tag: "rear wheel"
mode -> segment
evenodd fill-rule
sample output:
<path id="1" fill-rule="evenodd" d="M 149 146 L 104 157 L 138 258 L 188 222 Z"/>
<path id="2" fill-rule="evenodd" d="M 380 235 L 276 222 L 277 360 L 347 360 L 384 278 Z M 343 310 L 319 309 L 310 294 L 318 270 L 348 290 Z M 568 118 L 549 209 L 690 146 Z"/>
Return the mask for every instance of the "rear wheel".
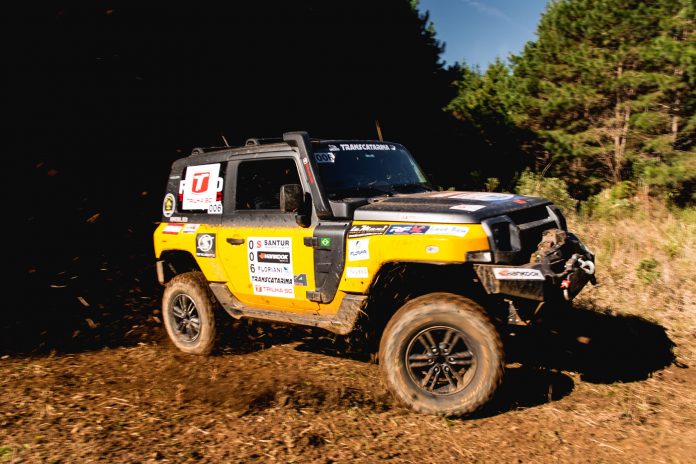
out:
<path id="1" fill-rule="evenodd" d="M 217 303 L 202 273 L 198 272 L 188 272 L 176 276 L 167 283 L 163 297 L 162 313 L 166 330 L 170 339 L 177 348 L 184 352 L 199 355 L 205 355 L 210 354 L 214 347 L 217 336 L 215 316 L 217 308 Z"/>
<path id="2" fill-rule="evenodd" d="M 502 380 L 504 365 L 504 356 L 500 336 L 479 304 L 464 297 L 448 293 L 433 293 L 412 300 L 395 313 L 385 329 L 380 344 L 379 362 L 386 385 L 398 400 L 417 411 L 431 414 L 460 415 L 474 412 L 490 400 Z"/>

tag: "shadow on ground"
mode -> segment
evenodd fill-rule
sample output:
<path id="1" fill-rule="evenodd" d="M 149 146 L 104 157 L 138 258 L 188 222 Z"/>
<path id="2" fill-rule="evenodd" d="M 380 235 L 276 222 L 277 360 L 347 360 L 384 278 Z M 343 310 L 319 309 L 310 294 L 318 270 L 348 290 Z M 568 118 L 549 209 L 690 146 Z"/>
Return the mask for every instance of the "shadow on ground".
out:
<path id="1" fill-rule="evenodd" d="M 675 345 L 667 335 L 665 328 L 656 323 L 637 316 L 619 314 L 609 309 L 579 306 L 538 325 L 514 327 L 507 330 L 503 338 L 508 365 L 503 384 L 493 400 L 477 417 L 495 415 L 512 409 L 532 407 L 560 399 L 571 393 L 574 387 L 573 379 L 561 371 L 578 372 L 583 381 L 594 383 L 626 382 L 644 380 L 655 372 L 668 366 L 676 359 L 673 353 Z M 342 338 L 325 337 L 305 339 L 296 349 L 365 361 L 374 360 L 374 354 L 355 349 L 355 343 L 346 343 Z"/>
<path id="2" fill-rule="evenodd" d="M 572 371 L 579 373 L 583 381 L 598 383 L 628 382 L 646 379 L 654 372 L 670 365 L 675 359 L 673 351 L 675 345 L 661 325 L 638 316 L 619 314 L 609 309 L 586 307 L 576 307 L 559 317 L 555 317 L 553 322 L 542 323 L 537 326 L 516 328 L 505 340 L 508 362 L 518 362 L 525 366 L 546 369 Z"/>

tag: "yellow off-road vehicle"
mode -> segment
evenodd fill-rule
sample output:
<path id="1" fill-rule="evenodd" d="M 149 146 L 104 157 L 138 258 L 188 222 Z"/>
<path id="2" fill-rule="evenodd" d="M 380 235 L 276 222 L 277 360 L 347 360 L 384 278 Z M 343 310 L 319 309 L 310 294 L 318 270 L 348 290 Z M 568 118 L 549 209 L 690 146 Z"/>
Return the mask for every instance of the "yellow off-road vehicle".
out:
<path id="1" fill-rule="evenodd" d="M 349 140 L 313 140 L 305 132 L 291 132 L 278 139 L 249 139 L 243 148 L 194 149 L 192 154 L 173 163 L 163 203 L 162 221 L 154 233 L 158 278 L 165 287 L 162 310 L 164 324 L 171 341 L 183 352 L 201 355 L 210 353 L 217 338 L 219 307 L 236 319 L 242 317 L 318 327 L 344 336 L 366 321 L 378 328 L 380 339 L 378 359 L 386 386 L 402 402 L 420 412 L 455 415 L 473 412 L 490 399 L 503 378 L 504 357 L 500 326 L 529 321 L 544 302 L 571 300 L 594 275 L 594 255 L 572 234 L 568 233 L 562 212 L 548 200 L 505 193 L 434 191 L 408 151 L 399 143 Z"/>

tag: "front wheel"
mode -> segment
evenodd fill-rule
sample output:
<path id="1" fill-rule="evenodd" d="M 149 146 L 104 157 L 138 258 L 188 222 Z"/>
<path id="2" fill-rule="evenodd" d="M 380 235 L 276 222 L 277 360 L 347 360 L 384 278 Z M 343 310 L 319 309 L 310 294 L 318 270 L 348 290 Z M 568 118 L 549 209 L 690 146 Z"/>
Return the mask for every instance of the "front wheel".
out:
<path id="1" fill-rule="evenodd" d="M 464 297 L 448 293 L 432 293 L 411 300 L 396 312 L 387 325 L 380 341 L 379 362 L 387 387 L 397 399 L 418 412 L 456 416 L 472 413 L 490 400 L 501 382 L 504 368 L 504 356 L 500 336 L 479 304 Z"/>
<path id="2" fill-rule="evenodd" d="M 188 272 L 176 276 L 168 282 L 163 295 L 162 313 L 165 327 L 170 339 L 177 348 L 184 352 L 199 355 L 205 355 L 210 354 L 215 344 L 217 332 L 215 317 L 217 303 L 203 274 L 199 272 Z"/>

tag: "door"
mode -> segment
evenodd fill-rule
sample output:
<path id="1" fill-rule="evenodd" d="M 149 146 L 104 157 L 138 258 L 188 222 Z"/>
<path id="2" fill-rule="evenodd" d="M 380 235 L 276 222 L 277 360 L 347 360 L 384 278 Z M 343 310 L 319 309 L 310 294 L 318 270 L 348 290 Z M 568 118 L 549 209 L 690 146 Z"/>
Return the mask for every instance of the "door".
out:
<path id="1" fill-rule="evenodd" d="M 223 218 L 220 236 L 221 263 L 228 277 L 227 286 L 234 296 L 248 306 L 289 311 L 318 311 L 318 304 L 307 299 L 307 290 L 315 288 L 313 247 L 305 245 L 305 238 L 313 235 L 314 225 L 304 228 L 297 225 L 294 213 L 281 213 L 279 199 L 281 184 L 302 184 L 295 158 L 289 155 L 240 161 L 229 168 L 237 171 L 228 177 L 236 179 L 233 208 L 227 205 Z"/>

